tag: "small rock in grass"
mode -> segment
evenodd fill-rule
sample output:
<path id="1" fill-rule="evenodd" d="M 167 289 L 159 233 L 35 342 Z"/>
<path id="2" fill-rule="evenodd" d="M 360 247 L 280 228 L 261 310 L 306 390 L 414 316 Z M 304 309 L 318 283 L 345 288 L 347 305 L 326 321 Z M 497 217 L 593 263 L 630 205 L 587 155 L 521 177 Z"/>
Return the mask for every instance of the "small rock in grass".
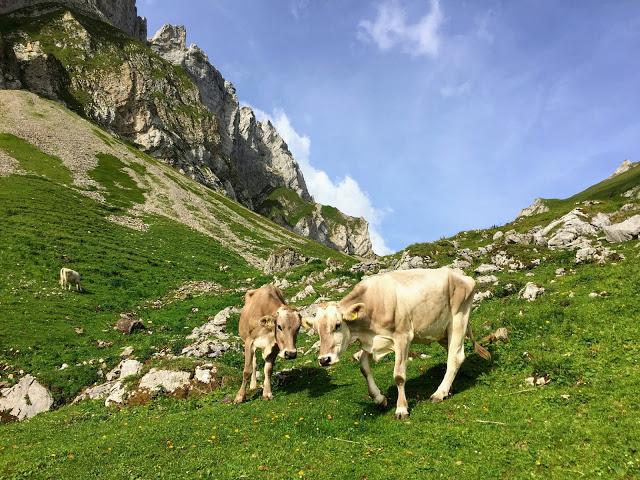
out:
<path id="1" fill-rule="evenodd" d="M 128 357 L 132 355 L 134 351 L 134 348 L 131 346 L 127 346 L 123 348 L 119 356 L 122 358 L 123 357 Z"/>
<path id="2" fill-rule="evenodd" d="M 134 317 L 129 313 L 122 313 L 115 327 L 115 328 L 123 333 L 127 334 L 131 334 L 135 331 L 145 329 L 145 326 L 141 320 Z"/>

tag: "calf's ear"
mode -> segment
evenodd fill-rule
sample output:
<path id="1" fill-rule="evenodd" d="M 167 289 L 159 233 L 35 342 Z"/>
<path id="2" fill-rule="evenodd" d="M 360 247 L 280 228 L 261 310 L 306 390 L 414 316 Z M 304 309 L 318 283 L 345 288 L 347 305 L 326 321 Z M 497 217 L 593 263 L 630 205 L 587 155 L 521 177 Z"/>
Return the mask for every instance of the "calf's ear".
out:
<path id="1" fill-rule="evenodd" d="M 302 319 L 301 321 L 303 326 L 307 329 L 314 329 L 314 318 L 312 317 L 302 317 Z"/>
<path id="2" fill-rule="evenodd" d="M 365 309 L 365 303 L 357 303 L 352 305 L 346 309 L 343 313 L 343 319 L 346 321 L 352 321 L 356 320 L 364 315 Z"/>
<path id="3" fill-rule="evenodd" d="M 272 315 L 268 315 L 261 317 L 259 320 L 260 325 L 264 327 L 274 327 L 275 325 L 275 319 Z"/>

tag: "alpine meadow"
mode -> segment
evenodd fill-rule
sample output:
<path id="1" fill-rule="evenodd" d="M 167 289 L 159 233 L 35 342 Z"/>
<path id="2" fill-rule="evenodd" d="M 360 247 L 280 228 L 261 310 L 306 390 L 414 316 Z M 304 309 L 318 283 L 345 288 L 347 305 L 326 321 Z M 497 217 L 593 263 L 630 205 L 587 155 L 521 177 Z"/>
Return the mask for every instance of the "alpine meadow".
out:
<path id="1" fill-rule="evenodd" d="M 330 204 L 319 192 L 320 171 L 303 159 L 282 119 L 241 102 L 244 94 L 222 75 L 232 64 L 215 66 L 201 47 L 186 44 L 186 27 L 167 24 L 149 36 L 147 23 L 166 21 L 138 14 L 154 2 L 129 0 L 14 0 L 0 4 L 0 478 L 69 479 L 388 479 L 513 479 L 640 478 L 640 163 L 619 158 L 604 179 L 565 198 L 538 198 L 507 224 L 468 230 L 427 242 L 380 250 L 385 217 L 398 215 L 396 208 L 355 210 L 347 203 Z M 433 0 L 420 8 L 430 8 L 429 24 L 398 13 L 404 1 L 379 2 L 376 22 L 391 21 L 388 31 L 366 20 L 351 41 L 417 62 L 437 56 L 419 27 L 455 21 L 448 2 Z M 278 299 L 272 309 L 256 291 L 268 284 Z M 473 204 L 475 192 L 461 187 L 450 193 Z M 415 207 L 414 222 L 429 223 L 430 211 Z M 297 334 L 284 339 L 283 308 Z M 346 153 L 330 170 L 358 163 Z M 291 22 L 305 20 L 302 10 L 293 10 Z M 380 110 L 374 122 L 394 121 Z M 398 195 L 431 195 L 409 188 Z M 443 175 L 452 166 L 433 169 L 429 175 Z M 398 155 L 394 169 L 409 169 Z M 272 397 L 262 391 L 271 376 Z M 414 43 L 424 51 L 405 52 Z"/>

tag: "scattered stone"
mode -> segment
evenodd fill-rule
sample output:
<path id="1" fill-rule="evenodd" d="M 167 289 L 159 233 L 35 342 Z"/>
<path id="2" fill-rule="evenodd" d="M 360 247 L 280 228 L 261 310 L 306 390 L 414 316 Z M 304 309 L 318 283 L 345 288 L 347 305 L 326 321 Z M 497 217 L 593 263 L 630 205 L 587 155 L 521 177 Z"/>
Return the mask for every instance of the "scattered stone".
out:
<path id="1" fill-rule="evenodd" d="M 107 381 L 122 380 L 130 376 L 137 375 L 141 371 L 143 366 L 142 363 L 134 359 L 127 359 L 122 361 L 113 369 L 107 373 L 106 378 Z"/>
<path id="2" fill-rule="evenodd" d="M 63 363 L 59 368 L 59 370 L 64 370 L 68 368 L 70 366 L 66 363 Z"/>
<path id="3" fill-rule="evenodd" d="M 139 388 L 151 391 L 158 391 L 161 389 L 168 393 L 173 393 L 179 389 L 188 387 L 191 377 L 191 373 L 184 371 L 165 370 L 153 368 L 139 380 Z"/>
<path id="4" fill-rule="evenodd" d="M 121 332 L 127 334 L 131 334 L 137 330 L 141 330 L 145 329 L 143 322 L 139 319 L 134 317 L 132 313 L 121 313 L 120 318 L 116 324 L 115 328 Z"/>
<path id="5" fill-rule="evenodd" d="M 528 282 L 525 286 L 519 293 L 520 297 L 529 301 L 533 301 L 545 292 L 545 289 L 542 287 L 538 287 L 534 282 Z"/>
<path id="6" fill-rule="evenodd" d="M 273 284 L 273 285 L 282 290 L 284 290 L 290 287 L 291 285 L 289 281 L 285 278 L 275 278 Z"/>
<path id="7" fill-rule="evenodd" d="M 291 298 L 291 303 L 295 303 L 299 301 L 312 295 L 316 295 L 316 291 L 314 289 L 312 285 L 307 285 L 302 291 L 298 292 L 295 296 Z"/>
<path id="8" fill-rule="evenodd" d="M 127 396 L 127 389 L 121 381 L 116 381 L 113 385 L 108 394 L 105 400 L 105 406 L 122 405 L 125 403 Z"/>
<path id="9" fill-rule="evenodd" d="M 134 350 L 135 349 L 131 346 L 127 346 L 123 348 L 119 356 L 122 358 L 125 357 L 129 357 L 133 354 Z"/>
<path id="10" fill-rule="evenodd" d="M 589 217 L 579 208 L 576 208 L 559 219 L 553 221 L 543 228 L 534 234 L 534 240 L 538 245 L 547 246 L 551 248 L 572 249 L 585 243 L 585 237 L 597 235 L 598 229 L 585 220 Z M 549 239 L 545 238 L 550 235 Z"/>
<path id="11" fill-rule="evenodd" d="M 411 256 L 408 251 L 403 251 L 401 258 L 390 268 L 393 270 L 404 270 L 420 268 L 426 268 L 431 260 L 429 257 Z"/>
<path id="12" fill-rule="evenodd" d="M 212 374 L 212 370 L 209 368 L 200 367 L 196 367 L 194 377 L 197 381 L 203 383 L 207 384 L 211 383 L 211 382 L 213 378 Z"/>
<path id="13" fill-rule="evenodd" d="M 351 272 L 356 273 L 366 273 L 364 274 L 373 273 L 379 271 L 382 265 L 379 261 L 375 260 L 365 260 L 361 262 L 354 264 L 350 269 Z"/>
<path id="14" fill-rule="evenodd" d="M 309 258 L 291 249 L 286 248 L 275 251 L 271 254 L 268 259 L 265 266 L 265 272 L 268 274 L 272 274 L 288 270 L 294 267 L 305 263 L 309 261 Z"/>
<path id="15" fill-rule="evenodd" d="M 505 234 L 501 231 L 497 231 L 493 236 L 493 240 L 496 241 L 500 240 L 504 235 Z"/>
<path id="16" fill-rule="evenodd" d="M 81 335 L 85 333 L 84 332 L 83 328 L 76 327 L 75 326 L 74 331 L 77 335 Z"/>
<path id="17" fill-rule="evenodd" d="M 453 263 L 449 265 L 451 268 L 463 270 L 468 268 L 471 267 L 471 263 L 469 261 L 462 259 L 455 259 Z"/>
<path id="18" fill-rule="evenodd" d="M 565 275 L 566 272 L 564 268 L 559 268 L 555 270 L 555 275 L 559 277 Z"/>
<path id="19" fill-rule="evenodd" d="M 529 277 L 533 277 L 535 274 L 532 272 L 528 272 L 524 274 L 526 275 L 524 276 Z"/>
<path id="20" fill-rule="evenodd" d="M 497 265 L 491 264 L 482 264 L 476 268 L 475 272 L 482 275 L 490 273 L 497 272 L 501 270 Z"/>
<path id="21" fill-rule="evenodd" d="M 611 221 L 609 216 L 605 213 L 601 212 L 598 212 L 591 220 L 591 224 L 600 229 L 602 229 L 607 226 L 611 225 Z"/>
<path id="22" fill-rule="evenodd" d="M 232 347 L 227 341 L 230 337 L 225 331 L 226 324 L 231 315 L 240 311 L 234 307 L 227 307 L 216 314 L 213 318 L 209 317 L 209 321 L 205 324 L 199 327 L 194 328 L 192 333 L 186 338 L 194 342 L 182 349 L 182 354 L 187 356 L 200 357 L 206 356 L 213 358 L 221 355 Z"/>
<path id="23" fill-rule="evenodd" d="M 530 386 L 542 386 L 546 385 L 551 382 L 547 376 L 536 377 L 538 376 L 532 376 L 525 379 L 525 383 Z"/>
<path id="24" fill-rule="evenodd" d="M 31 375 L 26 375 L 20 379 L 20 381 L 12 387 L 0 390 L 0 417 L 12 417 L 20 421 L 31 418 L 40 413 L 50 410 L 53 405 L 53 398 L 50 392 L 44 387 Z"/>
<path id="25" fill-rule="evenodd" d="M 622 222 L 608 226 L 603 228 L 607 241 L 614 243 L 628 241 L 634 238 L 638 238 L 640 234 L 640 214 L 631 217 Z"/>
<path id="26" fill-rule="evenodd" d="M 484 275 L 476 278 L 476 282 L 480 284 L 487 284 L 489 283 L 494 284 L 498 282 L 498 278 L 494 275 Z"/>
<path id="27" fill-rule="evenodd" d="M 478 303 L 486 299 L 492 298 L 493 296 L 492 292 L 490 291 L 486 291 L 482 292 L 477 292 L 474 294 L 473 303 Z"/>
<path id="28" fill-rule="evenodd" d="M 504 243 L 509 244 L 517 244 L 528 245 L 533 242 L 533 235 L 530 233 L 519 233 L 514 230 L 511 230 L 505 234 L 504 239 Z"/>

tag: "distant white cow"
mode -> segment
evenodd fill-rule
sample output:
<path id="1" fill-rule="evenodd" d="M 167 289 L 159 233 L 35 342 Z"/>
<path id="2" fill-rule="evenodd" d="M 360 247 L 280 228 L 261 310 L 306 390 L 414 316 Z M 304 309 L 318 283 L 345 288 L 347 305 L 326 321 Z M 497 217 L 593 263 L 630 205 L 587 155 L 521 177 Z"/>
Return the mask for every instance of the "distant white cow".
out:
<path id="1" fill-rule="evenodd" d="M 60 271 L 59 283 L 62 289 L 67 288 L 69 291 L 74 284 L 77 291 L 83 291 L 81 283 L 81 275 L 77 272 L 71 269 L 66 268 L 62 267 Z"/>

